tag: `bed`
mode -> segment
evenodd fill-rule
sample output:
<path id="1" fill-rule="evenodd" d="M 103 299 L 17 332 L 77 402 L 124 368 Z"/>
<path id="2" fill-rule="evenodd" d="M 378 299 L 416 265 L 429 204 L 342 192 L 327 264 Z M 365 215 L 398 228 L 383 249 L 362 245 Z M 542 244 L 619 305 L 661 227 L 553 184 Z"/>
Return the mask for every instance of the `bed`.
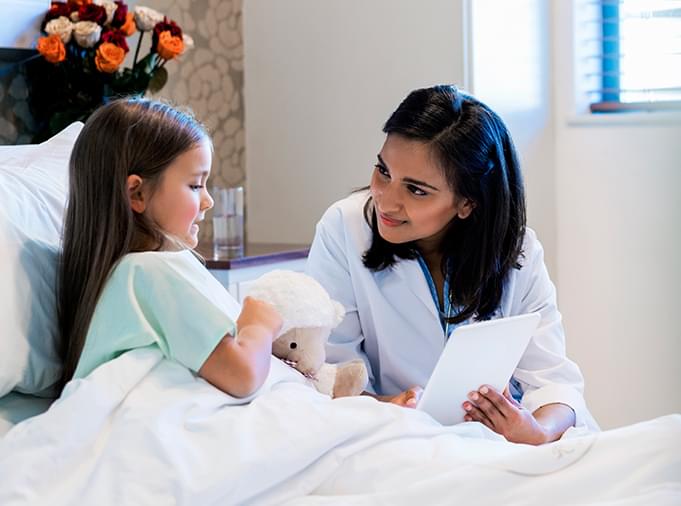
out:
<path id="1" fill-rule="evenodd" d="M 13 426 L 29 418 L 45 412 L 53 401 L 53 399 L 33 396 L 16 392 L 11 392 L 0 398 L 0 438 L 6 434 Z"/>
<path id="2" fill-rule="evenodd" d="M 0 293 L 0 505 L 34 505 L 281 504 L 294 505 L 361 504 L 462 504 L 681 505 L 681 415 L 671 415 L 614 430 L 594 434 L 580 428 L 570 429 L 560 441 L 539 447 L 511 444 L 476 422 L 443 427 L 423 412 L 401 408 L 366 397 L 353 397 L 334 400 L 318 393 L 302 376 L 273 357 L 270 374 L 262 388 L 250 398 L 236 399 L 224 394 L 176 363 L 166 361 L 156 349 L 133 350 L 99 367 L 85 378 L 70 382 L 57 401 L 52 385 L 60 370 L 55 341 L 54 273 L 66 188 L 67 155 L 81 125 L 75 125 L 40 146 L 0 149 Z"/>

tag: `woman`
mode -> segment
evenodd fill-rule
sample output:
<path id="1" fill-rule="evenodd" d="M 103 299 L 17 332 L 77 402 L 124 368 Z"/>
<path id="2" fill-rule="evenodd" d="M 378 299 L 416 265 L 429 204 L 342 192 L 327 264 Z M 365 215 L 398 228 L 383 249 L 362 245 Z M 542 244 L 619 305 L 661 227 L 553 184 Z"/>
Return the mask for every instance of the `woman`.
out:
<path id="1" fill-rule="evenodd" d="M 383 129 L 387 136 L 374 168 L 370 187 L 330 206 L 318 224 L 308 260 L 307 270 L 348 310 L 344 321 L 334 331 L 327 346 L 329 362 L 362 357 L 369 368 L 371 396 L 408 407 L 414 407 L 454 327 L 468 322 L 540 311 L 541 321 L 505 392 L 498 392 L 484 384 L 463 403 L 467 421 L 479 421 L 511 441 L 536 444 L 557 440 L 570 426 L 583 425 L 598 429 L 582 399 L 583 379 L 578 367 L 565 356 L 564 333 L 553 287 L 543 261 L 543 250 L 533 231 L 526 228 L 524 189 L 518 160 L 509 132 L 499 117 L 487 106 L 449 85 L 413 91 L 389 118 Z"/>

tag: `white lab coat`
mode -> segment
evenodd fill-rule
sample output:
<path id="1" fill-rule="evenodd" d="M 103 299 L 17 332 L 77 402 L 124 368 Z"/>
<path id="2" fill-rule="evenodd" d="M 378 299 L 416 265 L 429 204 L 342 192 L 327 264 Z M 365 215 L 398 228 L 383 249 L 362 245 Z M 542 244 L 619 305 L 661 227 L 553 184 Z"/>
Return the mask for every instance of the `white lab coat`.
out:
<path id="1" fill-rule="evenodd" d="M 327 348 L 327 361 L 338 362 L 361 357 L 369 369 L 370 389 L 379 394 L 396 394 L 414 385 L 425 386 L 445 345 L 445 337 L 427 281 L 417 260 L 401 260 L 392 268 L 377 272 L 370 271 L 362 264 L 362 255 L 370 246 L 371 230 L 364 218 L 363 207 L 367 199 L 367 192 L 358 192 L 332 205 L 319 221 L 305 270 L 324 286 L 333 298 L 346 308 L 346 317 L 331 334 Z M 549 278 L 543 259 L 543 250 L 533 230 L 528 229 L 525 237 L 520 269 L 512 269 L 505 287 L 500 306 L 494 317 L 509 316 L 540 311 L 541 321 L 513 376 L 522 389 L 522 405 L 532 412 L 543 405 L 559 402 L 570 406 L 576 413 L 576 425 L 598 430 L 598 426 L 587 409 L 583 396 L 583 377 L 577 365 L 566 357 L 564 332 L 556 302 L 555 288 Z"/>

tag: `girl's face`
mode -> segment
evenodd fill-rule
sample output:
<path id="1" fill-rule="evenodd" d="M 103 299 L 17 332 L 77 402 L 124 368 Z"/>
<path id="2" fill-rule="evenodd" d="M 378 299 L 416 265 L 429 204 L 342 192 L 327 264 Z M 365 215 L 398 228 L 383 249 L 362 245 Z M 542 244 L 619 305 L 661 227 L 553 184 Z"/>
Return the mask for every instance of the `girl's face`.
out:
<path id="1" fill-rule="evenodd" d="M 382 238 L 391 243 L 403 243 L 414 241 L 422 251 L 431 251 L 439 246 L 446 227 L 456 215 L 463 219 L 468 217 L 473 208 L 471 201 L 456 196 L 449 186 L 442 171 L 433 158 L 428 147 L 425 143 L 413 140 L 394 134 L 389 134 L 381 150 L 371 179 L 370 188 L 377 215 L 378 229 Z"/>
<path id="2" fill-rule="evenodd" d="M 145 212 L 165 232 L 183 241 L 187 246 L 194 248 L 198 245 L 199 222 L 204 219 L 206 211 L 212 207 L 214 203 L 206 188 L 206 183 L 210 173 L 212 158 L 211 146 L 208 141 L 203 141 L 194 148 L 178 156 L 164 171 L 156 188 L 150 196 Z"/>

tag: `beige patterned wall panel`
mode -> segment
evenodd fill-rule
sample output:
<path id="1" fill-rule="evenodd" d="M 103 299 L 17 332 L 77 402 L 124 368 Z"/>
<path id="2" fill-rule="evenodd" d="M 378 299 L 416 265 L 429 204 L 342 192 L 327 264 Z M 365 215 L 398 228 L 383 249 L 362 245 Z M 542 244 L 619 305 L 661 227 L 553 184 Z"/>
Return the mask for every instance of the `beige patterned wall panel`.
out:
<path id="1" fill-rule="evenodd" d="M 244 184 L 245 174 L 243 91 L 243 52 L 241 15 L 242 11 L 241 0 L 145 0 L 130 3 L 154 8 L 174 20 L 194 39 L 195 47 L 178 60 L 167 64 L 169 75 L 168 83 L 159 95 L 181 105 L 187 105 L 208 128 L 212 135 L 214 146 L 213 174 L 209 186 L 235 186 Z M 201 228 L 202 240 L 211 236 L 212 228 L 208 219 Z"/>

